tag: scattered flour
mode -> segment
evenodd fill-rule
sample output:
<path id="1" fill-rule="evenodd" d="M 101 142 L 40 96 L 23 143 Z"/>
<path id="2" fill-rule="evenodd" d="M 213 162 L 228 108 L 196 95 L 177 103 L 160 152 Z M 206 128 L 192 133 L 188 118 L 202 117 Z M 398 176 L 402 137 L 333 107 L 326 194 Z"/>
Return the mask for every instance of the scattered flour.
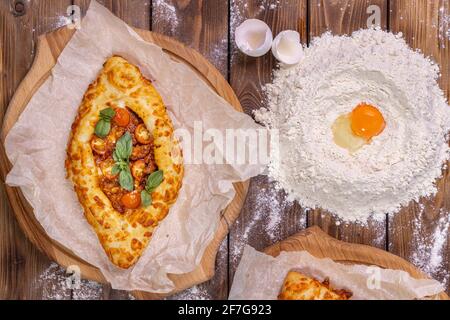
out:
<path id="1" fill-rule="evenodd" d="M 268 0 L 264 1 L 260 1 L 259 9 L 260 8 L 262 10 L 273 10 L 277 8 L 280 3 L 280 1 L 278 0 Z"/>
<path id="2" fill-rule="evenodd" d="M 233 240 L 233 247 L 230 248 L 230 260 L 234 263 L 239 261 L 245 245 L 249 243 L 249 237 L 252 235 L 268 237 L 270 244 L 282 240 L 283 233 L 281 229 L 283 225 L 282 222 L 288 220 L 289 209 L 294 204 L 288 200 L 285 193 L 275 188 L 273 183 L 269 183 L 266 187 L 259 189 L 254 199 L 247 199 L 251 210 L 247 211 L 252 215 L 244 217 L 249 221 L 245 221 L 245 226 L 243 230 L 238 232 L 233 233 L 235 237 Z M 306 210 L 299 222 L 299 229 L 306 227 Z M 259 184 L 264 185 L 265 176 L 257 178 Z M 240 228 L 240 221 L 236 220 L 234 228 Z"/>
<path id="3" fill-rule="evenodd" d="M 275 70 L 273 83 L 266 86 L 268 109 L 261 109 L 255 112 L 256 119 L 270 128 L 280 131 L 279 152 L 272 157 L 269 167 L 269 176 L 278 182 L 276 186 L 287 191 L 291 200 L 296 200 L 304 207 L 320 207 L 338 215 L 343 221 L 357 221 L 365 223 L 370 216 L 396 212 L 400 207 L 420 198 L 432 195 L 436 192 L 435 180 L 442 175 L 442 165 L 449 158 L 449 147 L 446 141 L 450 125 L 450 109 L 437 82 L 440 68 L 418 52 L 411 50 L 401 36 L 375 29 L 357 31 L 351 36 L 333 36 L 327 33 L 313 40 L 311 47 L 306 48 L 303 60 L 294 68 Z M 334 143 L 331 127 L 337 117 L 350 111 L 361 102 L 367 102 L 378 107 L 386 121 L 386 129 L 370 143 L 352 155 Z"/>
<path id="4" fill-rule="evenodd" d="M 167 30 L 170 30 L 170 35 L 175 35 L 177 31 L 179 22 L 177 14 L 176 8 L 171 0 L 153 0 L 153 6 L 154 10 L 153 15 L 154 23 Z"/>
<path id="5" fill-rule="evenodd" d="M 72 21 L 69 17 L 65 16 L 53 16 L 55 17 L 50 16 L 50 17 L 45 18 L 43 24 L 45 25 L 46 29 L 51 30 L 59 29 L 59 28 L 63 27 L 72 23 Z"/>
<path id="6" fill-rule="evenodd" d="M 66 279 L 65 270 L 59 267 L 56 263 L 52 263 L 39 277 L 37 285 L 42 288 L 42 300 L 71 300 L 71 295 L 70 291 L 66 285 Z"/>
<path id="7" fill-rule="evenodd" d="M 180 293 L 173 296 L 169 297 L 170 300 L 211 300 L 211 296 L 210 295 L 205 288 L 198 286 L 194 286 Z"/>
<path id="8" fill-rule="evenodd" d="M 214 44 L 210 50 L 208 50 L 207 55 L 208 60 L 220 71 L 225 75 L 226 75 L 228 54 L 228 40 L 229 39 L 225 38 L 220 40 L 215 44 Z"/>
<path id="9" fill-rule="evenodd" d="M 347 82 L 342 82 L 340 88 L 327 86 L 326 80 L 320 81 L 320 71 L 330 67 L 339 73 L 348 72 L 344 64 L 358 63 L 349 57 L 355 58 L 359 55 L 359 67 L 364 70 L 362 54 L 372 51 L 383 56 L 377 46 L 387 48 L 394 61 L 390 64 L 377 60 L 366 64 L 374 69 L 372 78 L 368 79 L 371 83 L 365 89 L 363 84 L 356 90 L 366 99 L 370 98 L 377 99 L 370 95 L 377 92 L 376 84 L 380 84 L 375 75 L 377 62 L 386 69 L 391 65 L 395 65 L 404 55 L 412 65 L 413 70 L 405 70 L 410 67 L 404 63 L 398 65 L 398 74 L 394 76 L 400 77 L 404 74 L 414 74 L 418 68 L 426 68 L 418 72 L 425 84 L 408 83 L 415 88 L 429 87 L 432 94 L 432 104 L 423 104 L 429 108 L 435 103 L 441 105 L 440 93 L 436 89 L 434 81 L 437 72 L 436 68 L 424 60 L 420 55 L 407 51 L 404 43 L 399 39 L 379 31 L 366 31 L 355 34 L 354 39 L 327 35 L 315 41 L 312 48 L 307 50 L 307 58 L 301 65 L 310 64 L 306 72 L 301 72 L 295 69 L 291 70 L 281 70 L 276 72 L 274 84 L 267 87 L 269 102 L 269 112 L 257 112 L 258 119 L 272 127 L 277 128 L 286 133 L 291 132 L 289 127 L 279 126 L 284 118 L 281 112 L 288 111 L 290 115 L 300 108 L 304 109 L 313 107 L 301 102 L 309 95 L 314 95 L 314 89 L 323 86 L 327 89 L 340 89 L 348 93 L 353 93 L 351 79 Z M 233 262 L 239 258 L 243 248 L 248 242 L 249 235 L 259 228 L 262 221 L 269 221 L 262 227 L 271 241 L 276 241 L 280 233 L 281 221 L 286 217 L 282 216 L 288 206 L 292 205 L 283 194 L 270 187 L 258 193 L 251 219 L 246 225 L 244 230 L 234 242 L 234 246 L 230 250 L 230 257 Z M 420 232 L 422 216 L 417 217 L 414 221 L 415 229 L 412 240 L 416 249 L 412 254 L 410 258 L 413 263 L 432 276 L 443 271 L 444 266 L 442 253 L 445 247 L 450 226 L 450 215 L 442 215 L 435 228 L 432 238 L 422 236 Z M 43 299 L 54 300 L 70 299 L 81 300 L 93 300 L 102 299 L 103 291 L 101 284 L 91 281 L 82 280 L 80 289 L 71 290 L 67 288 L 65 270 L 53 262 L 40 276 L 38 282 L 43 291 Z M 430 178 L 428 182 L 421 181 L 422 185 L 417 187 L 401 199 L 394 197 L 382 204 L 386 207 L 389 202 L 388 209 L 396 210 L 400 204 L 404 204 L 423 195 L 431 194 L 436 190 L 429 182 L 439 176 L 440 167 L 432 165 Z M 155 9 L 154 16 L 155 22 L 169 24 L 168 29 L 175 35 L 179 24 L 176 9 L 171 0 L 155 0 Z M 302 202 L 298 197 L 304 193 L 319 189 L 323 180 L 319 179 L 316 187 L 302 190 L 295 186 L 295 180 L 280 181 L 277 186 L 287 188 L 294 187 L 293 194 L 289 199 L 297 199 L 303 204 L 307 204 L 313 207 L 322 205 L 326 207 L 320 199 L 309 192 Z M 198 285 L 175 295 L 170 299 L 189 300 L 207 300 L 212 298 L 204 286 Z M 441 41 L 441 46 L 445 48 L 445 43 L 450 37 L 450 16 L 448 10 L 442 6 L 439 12 L 439 37 Z M 246 8 L 239 5 L 238 1 L 231 0 L 230 30 L 234 30 L 246 17 Z M 354 53 L 347 49 L 347 58 L 333 66 L 335 62 L 333 58 L 341 59 L 345 54 L 332 55 L 328 59 L 326 56 L 335 48 L 343 48 L 347 42 L 352 42 L 352 48 L 362 41 L 364 46 Z M 403 126 L 400 120 L 407 120 L 414 116 L 417 110 L 409 110 L 410 115 L 395 114 L 392 120 L 397 127 L 392 129 L 391 138 L 394 133 L 401 133 L 402 138 L 407 137 L 406 133 L 411 132 L 404 128 L 397 128 Z M 220 64 L 226 51 L 227 43 L 225 39 L 212 50 L 209 59 Z M 342 106 L 346 98 L 333 102 L 338 103 L 335 114 L 327 109 L 323 119 L 314 119 L 328 123 L 333 119 L 329 119 L 341 110 L 345 112 L 350 106 Z M 293 167 L 302 173 L 296 172 L 310 183 L 320 171 L 309 173 L 305 171 L 314 168 L 314 162 L 308 161 L 309 168 Z M 353 211 L 350 215 L 344 213 L 342 208 L 335 208 L 336 213 L 350 220 L 360 220 L 365 218 L 369 212 L 364 209 L 360 215 Z M 260 0 L 259 5 L 259 10 L 256 15 L 260 14 L 265 10 L 274 10 L 280 1 Z M 331 157 L 325 160 L 344 161 L 346 157 L 332 146 L 324 154 Z M 376 154 L 376 159 L 389 156 L 387 150 L 393 145 L 389 144 L 387 148 L 380 146 L 372 151 L 366 150 L 372 154 Z M 271 176 L 280 178 L 284 176 L 280 173 L 273 170 L 280 170 L 284 163 L 278 158 L 278 163 L 273 163 L 271 167 Z M 362 186 L 359 190 L 351 187 L 349 198 L 361 196 L 371 188 Z M 307 85 L 303 87 L 304 81 L 301 77 L 308 78 L 308 72 L 314 73 L 313 77 L 318 83 L 311 87 Z M 413 153 L 414 148 L 402 139 L 395 139 L 404 149 Z M 57 21 L 51 21 L 56 26 L 62 26 L 68 23 L 68 19 L 60 16 Z M 366 169 L 362 173 L 367 174 L 367 180 L 377 176 L 377 170 Z M 335 179 L 336 184 L 329 189 L 337 188 L 342 193 L 347 182 L 341 180 L 342 186 Z M 401 187 L 405 187 L 413 182 L 409 180 L 406 186 L 386 186 L 387 190 L 391 189 L 395 192 L 400 192 Z M 290 90 L 300 90 L 299 94 L 292 97 L 283 96 Z M 424 161 L 422 168 L 426 165 L 426 161 L 432 159 L 434 155 L 428 154 L 426 158 L 413 160 Z M 332 190 L 326 192 L 322 189 L 319 195 L 329 197 L 334 194 Z M 370 195 L 370 200 L 363 202 L 376 201 L 383 193 Z M 327 146 L 315 139 L 311 139 L 313 144 L 322 148 Z M 317 151 L 313 146 L 309 145 L 304 151 L 305 153 Z M 433 117 L 424 110 L 424 115 L 427 121 L 432 121 Z M 286 143 L 291 147 L 298 144 L 295 138 Z M 390 90 L 396 88 L 397 83 L 393 83 L 391 89 L 388 85 L 380 90 Z M 415 89 L 401 90 L 401 94 L 411 94 Z M 364 178 L 351 176 L 358 183 L 364 182 Z M 333 96 L 329 95 L 325 97 L 325 104 L 330 103 Z M 441 133 L 448 129 L 448 123 L 442 123 L 444 130 L 436 130 Z M 290 124 L 303 119 L 299 114 Z M 344 178 L 338 175 L 331 175 L 329 179 Z M 423 102 L 429 97 L 423 96 L 416 99 Z M 287 110 L 279 106 L 283 102 L 288 102 L 286 106 Z M 325 66 L 320 66 L 322 57 L 325 57 Z M 222 243 L 220 252 L 227 249 Z M 413 77 L 408 82 L 413 80 L 420 81 L 418 77 Z M 288 88 L 285 92 L 281 89 L 285 84 Z M 414 173 L 420 175 L 420 171 L 417 167 Z M 334 74 L 328 70 L 327 77 Z M 439 148 L 441 140 L 434 145 Z M 361 155 L 357 158 L 362 160 L 366 157 Z M 449 275 L 443 280 L 448 283 Z M 341 73 L 339 80 L 345 80 Z M 396 158 L 401 162 L 409 160 Z M 231 32 L 232 42 L 235 32 Z M 370 207 L 371 211 L 381 211 Z M 440 158 L 444 161 L 441 149 Z M 299 223 L 306 225 L 306 220 Z M 388 79 L 390 75 L 382 74 Z M 283 145 L 282 141 L 281 150 L 283 155 Z M 343 165 L 346 170 L 352 169 Z M 317 55 L 322 49 L 324 53 Z M 368 88 L 367 93 L 361 91 Z M 406 97 L 396 97 L 400 100 Z M 400 173 L 394 174 L 398 178 Z M 291 82 L 288 86 L 285 81 Z M 357 73 L 350 76 L 358 76 Z M 130 294 L 129 298 L 134 299 Z"/>
<path id="10" fill-rule="evenodd" d="M 79 289 L 73 289 L 72 292 L 72 300 L 99 300 L 103 299 L 103 289 L 101 285 L 97 283 L 92 281 L 82 280 L 82 282 Z"/>
<path id="11" fill-rule="evenodd" d="M 235 31 L 238 26 L 245 20 L 245 14 L 244 9 L 240 6 L 238 1 L 236 0 L 231 0 L 230 5 L 230 39 L 233 44 L 235 43 Z M 233 46 L 236 52 L 238 52 L 238 49 L 234 46 Z M 264 9 L 259 8 L 262 10 Z"/>
<path id="12" fill-rule="evenodd" d="M 448 246 L 448 237 L 450 230 L 450 214 L 441 211 L 440 216 L 441 217 L 433 228 L 431 238 L 429 231 L 421 235 L 422 226 L 422 222 L 425 218 L 423 205 L 421 205 L 420 215 L 417 216 L 412 222 L 414 229 L 412 237 L 412 247 L 416 249 L 414 251 L 410 257 L 410 261 L 421 269 L 421 270 L 434 278 L 442 277 L 443 273 L 446 276 L 442 280 L 444 286 L 448 285 L 450 275 L 448 272 L 448 265 L 449 261 L 443 261 L 444 252 Z"/>
<path id="13" fill-rule="evenodd" d="M 38 277 L 37 286 L 42 288 L 42 300 L 99 300 L 103 299 L 103 286 L 97 282 L 85 280 L 81 280 L 80 287 L 78 288 L 70 289 L 67 283 L 68 277 L 64 268 L 61 268 L 57 263 L 51 263 L 49 267 Z M 128 295 L 128 299 L 133 300 L 134 296 Z"/>
<path id="14" fill-rule="evenodd" d="M 443 5 L 439 10 L 439 35 L 438 35 L 440 42 L 441 48 L 446 48 L 446 45 L 450 39 L 450 4 L 446 9 Z"/>
<path id="15" fill-rule="evenodd" d="M 97 282 L 85 280 L 81 280 L 80 288 L 76 289 L 70 289 L 67 284 L 68 276 L 65 269 L 55 263 L 51 263 L 49 267 L 40 274 L 36 284 L 37 288 L 42 288 L 42 300 L 100 300 L 104 298 L 103 286 Z M 200 284 L 170 297 L 167 299 L 176 300 L 209 300 L 213 298 L 209 293 L 207 289 L 207 284 Z M 228 242 L 226 237 L 219 247 L 217 256 L 216 275 L 220 272 L 227 272 L 227 266 Z M 134 296 L 128 293 L 127 299 L 131 300 L 135 300 Z"/>

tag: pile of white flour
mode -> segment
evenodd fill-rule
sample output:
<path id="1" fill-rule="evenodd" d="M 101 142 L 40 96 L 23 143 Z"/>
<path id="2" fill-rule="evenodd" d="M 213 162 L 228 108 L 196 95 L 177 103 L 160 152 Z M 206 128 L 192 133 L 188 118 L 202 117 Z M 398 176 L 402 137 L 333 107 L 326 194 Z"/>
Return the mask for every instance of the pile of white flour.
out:
<path id="1" fill-rule="evenodd" d="M 450 128 L 450 108 L 437 82 L 440 68 L 420 53 L 411 50 L 401 36 L 379 30 L 370 29 L 357 31 L 351 36 L 333 36 L 328 33 L 316 38 L 305 52 L 303 60 L 293 68 L 276 70 L 272 84 L 267 85 L 268 109 L 262 109 L 256 112 L 256 119 L 272 129 L 279 130 L 280 140 L 278 154 L 272 156 L 268 175 L 278 182 L 278 186 L 286 190 L 292 200 L 296 200 L 305 207 L 320 207 L 338 215 L 342 220 L 365 222 L 370 215 L 396 212 L 403 205 L 436 192 L 435 180 L 442 175 L 442 166 L 449 159 L 449 147 L 447 143 L 447 134 Z M 352 155 L 333 142 L 332 124 L 338 116 L 351 112 L 361 102 L 366 102 L 377 107 L 383 113 L 387 128 L 371 142 Z"/>

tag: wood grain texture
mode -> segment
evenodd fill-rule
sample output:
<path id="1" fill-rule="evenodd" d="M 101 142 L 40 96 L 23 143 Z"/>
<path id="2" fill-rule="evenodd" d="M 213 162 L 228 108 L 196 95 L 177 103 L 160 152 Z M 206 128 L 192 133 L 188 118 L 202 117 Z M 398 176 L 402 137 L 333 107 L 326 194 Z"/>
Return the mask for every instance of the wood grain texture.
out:
<path id="1" fill-rule="evenodd" d="M 228 6 L 227 1 L 219 0 L 154 0 L 152 8 L 152 31 L 173 37 L 188 46 L 198 51 L 203 55 L 222 73 L 224 77 L 227 77 L 228 67 Z"/>
<path id="2" fill-rule="evenodd" d="M 257 249 L 261 249 L 306 227 L 306 213 L 297 203 L 287 203 L 285 192 L 274 190 L 274 185 L 270 183 L 264 175 L 252 179 L 248 195 L 243 209 L 239 218 L 230 230 L 230 250 L 229 273 L 230 281 L 232 281 L 245 244 L 249 244 Z M 302 41 L 305 43 L 307 39 L 306 25 L 307 15 L 307 1 L 290 1 L 286 0 L 272 1 L 238 0 L 240 1 L 231 1 L 230 15 L 230 25 L 231 39 L 233 40 L 235 29 L 242 21 L 248 18 L 257 18 L 266 22 L 272 29 L 274 36 L 283 30 L 289 29 L 296 30 L 300 33 Z M 259 58 L 251 58 L 240 53 L 234 43 L 231 43 L 230 81 L 246 113 L 252 116 L 252 111 L 264 106 L 264 98 L 262 87 L 271 80 L 272 72 L 277 63 L 271 53 Z"/>
<path id="3" fill-rule="evenodd" d="M 367 23 L 368 19 L 371 14 L 367 13 L 369 6 L 378 6 L 381 14 L 381 22 L 380 26 L 385 30 L 387 27 L 387 0 L 310 0 L 310 33 L 311 37 L 320 36 L 324 31 L 329 31 L 335 34 L 350 34 L 354 31 L 363 28 L 367 28 Z"/>
<path id="4" fill-rule="evenodd" d="M 146 30 L 150 30 L 151 24 L 151 0 L 96 0 L 107 8 L 117 16 L 123 20 L 128 24 L 133 27 L 142 29 Z M 82 16 L 84 16 L 90 4 L 90 0 L 73 0 L 73 4 L 80 6 L 82 12 Z"/>
<path id="5" fill-rule="evenodd" d="M 219 0 L 154 0 L 152 7 L 152 31 L 173 37 L 191 48 L 195 49 L 208 59 L 222 74 L 226 79 L 228 71 L 228 6 L 227 1 Z M 228 292 L 228 276 L 227 272 L 228 256 L 228 241 L 226 238 L 216 259 L 216 268 L 214 277 L 209 281 L 199 286 L 198 290 L 212 299 L 226 299 Z M 188 296 L 188 293 L 181 293 L 173 298 Z"/>
<path id="6" fill-rule="evenodd" d="M 381 18 L 381 27 L 386 28 L 387 24 L 387 0 L 344 0 L 340 1 L 312 0 L 310 3 L 310 38 L 320 36 L 323 32 L 330 31 L 335 35 L 349 34 L 362 28 L 367 28 L 367 21 L 370 15 L 367 12 L 367 8 L 372 5 L 376 5 L 380 8 Z M 308 215 L 308 225 L 319 225 L 324 231 L 338 239 L 351 242 L 371 245 L 382 249 L 386 249 L 386 219 L 381 219 L 381 221 L 370 220 L 366 226 L 362 226 L 354 223 L 342 223 L 337 219 L 324 210 L 316 209 Z"/>
<path id="7" fill-rule="evenodd" d="M 154 28 L 158 32 L 173 36 L 205 55 L 231 81 L 247 114 L 264 105 L 264 97 L 260 88 L 270 80 L 275 61 L 270 54 L 257 59 L 242 56 L 233 43 L 228 43 L 228 36 L 233 40 L 234 31 L 238 24 L 248 17 L 256 17 L 266 21 L 274 29 L 274 35 L 284 29 L 298 29 L 304 42 L 328 29 L 336 34 L 349 33 L 366 25 L 368 15 L 366 10 L 369 5 L 378 5 L 382 11 L 382 27 L 387 27 L 389 23 L 393 31 L 402 31 L 410 45 L 423 50 L 440 64 L 443 75 L 439 82 L 449 98 L 450 45 L 445 33 L 448 29 L 448 22 L 443 21 L 450 11 L 448 0 L 390 0 L 390 15 L 387 9 L 388 0 L 230 0 L 97 0 L 133 26 L 148 29 Z M 308 213 L 297 205 L 286 203 L 284 192 L 275 192 L 272 185 L 262 176 L 252 179 L 251 186 L 241 217 L 233 227 L 229 238 L 230 246 L 223 242 L 217 261 L 216 277 L 199 288 L 206 298 L 224 298 L 227 294 L 227 282 L 231 283 L 244 244 L 248 243 L 259 249 L 284 238 L 309 225 L 318 225 L 331 235 L 342 240 L 368 244 L 381 248 L 385 248 L 411 261 L 418 246 L 422 244 L 429 248 L 436 244 L 432 237 L 436 230 L 444 225 L 450 208 L 450 188 L 447 169 L 444 179 L 439 182 L 440 191 L 435 199 L 423 202 L 425 209 L 412 205 L 394 216 L 390 216 L 386 225 L 382 222 L 372 222 L 367 229 L 354 225 L 338 226 L 335 220 L 322 212 Z M 56 29 L 65 23 L 64 14 L 69 3 L 80 5 L 84 14 L 91 0 L 29 0 L 24 15 L 15 16 L 11 10 L 12 0 L 1 0 L 0 8 L 0 124 L 11 97 L 32 63 L 38 34 Z M 5 185 L 0 182 L 0 299 L 37 299 L 49 297 L 48 291 L 57 290 L 58 297 L 65 299 L 83 298 L 80 292 L 58 287 L 57 280 L 39 281 L 39 275 L 51 265 L 49 259 L 38 251 L 25 237 L 17 224 L 5 195 Z M 110 285 L 103 285 L 92 295 L 99 299 L 128 299 L 129 293 L 110 289 Z M 441 269 L 431 274 L 441 281 L 448 277 L 450 266 L 450 238 L 443 247 L 444 256 Z M 181 298 L 195 297 L 188 293 L 175 296 Z M 281 220 L 273 219 L 272 213 L 277 213 Z M 227 272 L 228 259 L 230 272 L 228 277 Z M 310 22 L 307 27 L 307 10 Z M 386 237 L 386 226 L 390 229 Z M 228 17 L 231 25 L 228 30 Z M 228 55 L 228 46 L 232 54 Z"/>
<path id="8" fill-rule="evenodd" d="M 9 105 L 0 134 L 2 147 L 6 136 L 19 117 L 30 99 L 47 78 L 56 62 L 59 55 L 73 34 L 73 30 L 62 28 L 50 33 L 47 33 L 39 38 L 36 57 L 30 71 L 21 83 Z M 24 198 L 19 188 L 6 186 L 8 197 L 21 227 L 34 244 L 62 266 L 77 265 L 83 278 L 104 282 L 105 280 L 99 270 L 79 258 L 68 249 L 49 238 L 34 216 L 32 209 Z M 185 64 L 195 72 L 214 90 L 229 103 L 231 107 L 238 111 L 243 111 L 232 89 L 217 69 L 197 52 L 171 38 L 145 30 L 135 29 L 144 41 L 152 42 L 164 49 L 172 58 Z M 248 188 L 248 182 L 234 183 L 235 197 L 224 210 L 214 237 L 205 250 L 200 265 L 190 273 L 184 274 L 170 274 L 169 278 L 173 281 L 175 288 L 172 294 L 208 280 L 213 276 L 216 255 L 222 241 L 228 233 L 228 225 L 232 224 L 240 213 Z M 0 171 L 4 176 L 10 170 L 11 166 L 2 148 L 0 149 Z M 134 292 L 135 296 L 144 299 L 165 297 L 169 294 L 155 294 L 144 292 Z"/>
<path id="9" fill-rule="evenodd" d="M 401 256 L 414 262 L 436 279 L 446 283 L 448 292 L 450 292 L 449 272 L 450 268 L 450 177 L 448 168 L 443 173 L 443 178 L 438 181 L 438 194 L 431 199 L 424 199 L 420 201 L 421 205 L 414 203 L 405 208 L 395 215 L 389 215 L 389 251 Z M 403 0 L 391 1 L 391 28 L 393 32 L 402 32 L 408 43 L 411 47 L 419 49 L 427 56 L 431 56 L 440 66 L 441 74 L 440 85 L 449 99 L 450 95 L 450 35 L 447 33 L 449 29 L 450 1 Z M 435 234 L 440 231 L 447 239 L 435 238 Z M 438 261 L 431 258 L 437 254 L 442 255 L 442 260 Z"/>
<path id="10" fill-rule="evenodd" d="M 54 0 L 42 1 L 34 0 L 27 2 L 23 12 L 18 13 L 14 11 L 14 0 L 5 0 L 0 2 L 0 16 L 1 60 L 0 123 L 2 119 L 8 104 L 15 90 L 31 65 L 34 55 L 35 43 L 38 35 L 61 25 L 60 17 L 65 14 L 67 6 L 71 4 L 71 0 Z M 43 284 L 36 281 L 40 273 L 50 265 L 49 259 L 27 240 L 17 224 L 5 195 L 3 178 L 0 188 L 0 299 L 38 299 L 42 297 Z"/>
<path id="11" fill-rule="evenodd" d="M 291 251 L 301 251 L 305 250 L 317 258 L 329 258 L 337 262 L 345 264 L 360 264 L 370 266 L 374 265 L 386 269 L 403 270 L 407 272 L 413 277 L 417 279 L 429 278 L 424 273 L 405 260 L 383 250 L 365 245 L 348 243 L 340 241 L 328 235 L 317 226 L 313 226 L 269 247 L 264 250 L 265 253 L 275 257 L 279 255 L 282 251 L 290 252 Z M 446 300 L 450 298 L 443 292 L 431 298 Z"/>

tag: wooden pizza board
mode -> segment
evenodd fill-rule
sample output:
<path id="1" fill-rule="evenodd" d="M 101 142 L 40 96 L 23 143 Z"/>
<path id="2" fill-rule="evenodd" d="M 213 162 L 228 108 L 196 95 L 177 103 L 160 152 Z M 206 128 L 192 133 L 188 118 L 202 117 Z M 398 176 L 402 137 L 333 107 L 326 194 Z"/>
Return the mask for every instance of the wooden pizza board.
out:
<path id="1" fill-rule="evenodd" d="M 40 36 L 38 40 L 36 54 L 32 67 L 17 89 L 9 105 L 0 134 L 0 170 L 4 180 L 12 165 L 5 154 L 4 145 L 5 138 L 34 94 L 48 77 L 60 54 L 74 33 L 74 31 L 64 27 L 53 32 Z M 79 266 L 83 278 L 103 283 L 107 282 L 99 270 L 99 269 L 78 258 L 74 253 L 49 237 L 35 217 L 32 209 L 19 188 L 10 187 L 6 185 L 5 187 L 13 210 L 22 229 L 26 235 L 38 248 L 52 259 L 65 268 L 72 265 Z M 220 223 L 214 238 L 207 248 L 199 266 L 193 271 L 187 274 L 169 275 L 170 279 L 174 282 L 176 289 L 168 294 L 157 294 L 145 292 L 133 292 L 138 299 L 152 299 L 167 296 L 208 280 L 214 275 L 215 259 L 220 244 L 227 234 L 229 227 L 239 215 L 248 190 L 249 181 L 233 184 L 237 194 L 234 199 L 222 213 Z M 233 90 L 217 69 L 199 53 L 170 38 L 150 31 L 134 29 L 145 41 L 153 43 L 163 48 L 172 58 L 189 66 L 212 88 L 238 111 L 242 112 L 242 108 Z"/>
<path id="2" fill-rule="evenodd" d="M 274 257 L 278 256 L 283 251 L 301 251 L 305 250 L 317 258 L 329 258 L 339 263 L 348 264 L 353 264 L 374 265 L 386 269 L 402 270 L 407 272 L 413 277 L 419 279 L 427 279 L 429 277 L 405 260 L 395 255 L 377 248 L 364 245 L 344 242 L 336 239 L 328 235 L 317 226 L 313 226 L 298 233 L 265 249 L 264 252 Z M 445 291 L 433 297 L 442 300 L 448 300 L 449 298 Z"/>

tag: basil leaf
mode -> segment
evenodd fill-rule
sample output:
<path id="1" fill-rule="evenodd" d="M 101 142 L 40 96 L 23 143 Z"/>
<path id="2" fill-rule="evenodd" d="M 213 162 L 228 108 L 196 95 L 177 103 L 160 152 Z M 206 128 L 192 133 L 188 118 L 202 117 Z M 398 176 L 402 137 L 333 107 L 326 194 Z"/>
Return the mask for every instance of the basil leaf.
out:
<path id="1" fill-rule="evenodd" d="M 120 157 L 117 155 L 116 150 L 114 150 L 113 155 L 112 155 L 115 162 L 117 163 L 121 161 Z"/>
<path id="2" fill-rule="evenodd" d="M 117 158 L 118 158 L 122 160 L 128 161 L 129 158 L 132 152 L 132 140 L 131 136 L 129 132 L 126 132 L 117 142 L 115 151 Z"/>
<path id="3" fill-rule="evenodd" d="M 129 167 L 126 168 L 128 169 L 121 170 L 119 176 L 119 182 L 122 188 L 127 189 L 125 190 L 131 191 L 134 189 L 134 185 L 133 180 Z"/>
<path id="4" fill-rule="evenodd" d="M 126 146 L 125 151 L 125 158 L 128 160 L 132 153 L 132 148 L 133 146 L 131 134 L 128 132 L 126 132 L 125 135 L 126 136 L 125 139 Z"/>
<path id="5" fill-rule="evenodd" d="M 163 171 L 161 170 L 160 170 L 153 172 L 147 179 L 145 190 L 150 193 L 156 189 L 162 182 L 164 177 L 163 176 Z"/>
<path id="6" fill-rule="evenodd" d="M 141 191 L 141 202 L 143 207 L 147 207 L 151 205 L 152 203 L 152 198 L 150 194 L 146 191 L 145 190 Z"/>
<path id="7" fill-rule="evenodd" d="M 115 148 L 113 157 L 113 159 L 115 154 L 115 161 L 118 162 L 125 160 L 123 147 L 120 143 L 119 145 L 119 141 L 118 141 Z"/>
<path id="8" fill-rule="evenodd" d="M 100 119 L 97 123 L 95 129 L 95 133 L 98 137 L 103 138 L 104 138 L 109 134 L 111 127 L 111 126 L 110 122 Z"/>
<path id="9" fill-rule="evenodd" d="M 115 115 L 115 111 L 111 108 L 107 108 L 100 111 L 100 118 L 104 120 L 109 122 Z"/>
<path id="10" fill-rule="evenodd" d="M 122 170 L 126 170 L 128 169 L 129 171 L 129 167 L 128 163 L 122 160 L 119 162 L 120 169 Z"/>
<path id="11" fill-rule="evenodd" d="M 114 175 L 115 175 L 121 172 L 121 168 L 119 164 L 115 164 L 111 170 L 111 174 Z"/>

